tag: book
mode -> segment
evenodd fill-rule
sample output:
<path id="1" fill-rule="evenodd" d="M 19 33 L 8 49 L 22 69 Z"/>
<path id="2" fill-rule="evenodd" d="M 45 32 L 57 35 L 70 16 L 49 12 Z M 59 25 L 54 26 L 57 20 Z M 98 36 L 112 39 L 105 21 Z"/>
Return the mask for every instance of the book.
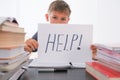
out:
<path id="1" fill-rule="evenodd" d="M 101 49 L 99 50 L 98 48 L 97 54 L 97 58 L 98 62 L 112 69 L 116 70 L 120 72 L 120 66 L 119 68 L 120 64 L 120 56 L 119 58 L 120 54 L 119 53 L 107 50 L 108 49 Z M 117 54 L 119 55 L 116 55 Z"/>
<path id="2" fill-rule="evenodd" d="M 105 66 L 117 71 L 120 72 L 120 63 L 115 62 L 110 60 L 100 59 L 99 58 L 98 63 L 99 63 Z"/>
<path id="3" fill-rule="evenodd" d="M 43 66 L 50 67 L 48 66 L 56 67 L 58 64 L 58 67 L 66 67 L 66 66 L 79 68 L 85 68 L 85 62 L 88 61 L 92 61 L 92 54 L 90 54 L 91 51 L 89 47 L 92 43 L 92 25 L 88 25 L 72 24 L 39 24 L 38 27 L 38 43 L 42 46 L 38 47 L 38 65 L 36 60 L 34 61 L 33 59 L 33 63 L 37 64 L 36 65 L 30 64 L 30 66 L 40 67 Z M 72 63 L 72 65 L 70 64 L 68 63 Z M 46 64 L 43 64 L 44 63 Z"/>
<path id="4" fill-rule="evenodd" d="M 16 18 L 12 17 L 0 17 L 0 25 L 1 25 L 7 22 L 12 23 L 14 23 L 14 25 L 18 26 L 18 22 L 17 22 Z"/>
<path id="5" fill-rule="evenodd" d="M 4 48 L 14 46 L 19 46 L 24 45 L 25 33 L 24 33 L 10 32 L 0 31 L 0 48 Z"/>
<path id="6" fill-rule="evenodd" d="M 103 44 L 97 43 L 95 44 L 97 48 L 105 48 L 110 50 L 115 51 L 120 53 L 120 43 L 115 43 L 111 44 L 113 43 L 109 44 Z"/>
<path id="7" fill-rule="evenodd" d="M 0 71 L 9 71 L 14 69 L 20 65 L 24 62 L 28 60 L 30 56 L 30 53 L 29 55 L 23 58 L 22 59 L 15 62 L 11 64 L 8 64 L 4 65 L 6 64 L 0 65 Z"/>
<path id="8" fill-rule="evenodd" d="M 0 80 L 17 80 L 21 74 L 25 71 L 21 66 L 29 59 L 30 54 L 26 53 L 24 50 L 24 36 L 25 38 L 24 28 L 20 28 L 18 24 L 16 19 L 15 18 L 5 17 L 0 17 Z"/>
<path id="9" fill-rule="evenodd" d="M 120 80 L 120 72 L 117 71 L 103 65 L 97 62 L 86 62 L 86 71 L 96 79 L 99 80 Z"/>
<path id="10" fill-rule="evenodd" d="M 103 55 L 98 53 L 97 57 L 98 61 L 103 61 L 104 62 L 106 61 L 113 64 L 110 65 L 114 64 L 112 65 L 119 65 L 120 67 L 120 59 L 115 58 L 111 56 Z"/>
<path id="11" fill-rule="evenodd" d="M 106 49 L 98 49 L 97 52 L 98 50 L 97 55 L 98 53 L 97 57 L 99 57 L 99 55 L 103 55 L 112 59 L 120 61 L 120 54 L 117 52 Z"/>
<path id="12" fill-rule="evenodd" d="M 6 65 L 14 63 L 21 60 L 21 59 L 26 57 L 30 54 L 28 53 L 24 53 L 26 52 L 22 53 L 16 56 L 11 58 L 12 57 L 8 58 L 0 58 L 0 65 Z"/>
<path id="13" fill-rule="evenodd" d="M 22 33 L 24 32 L 24 28 L 17 26 L 16 27 L 12 25 L 8 24 L 10 25 L 1 25 L 0 27 L 0 31 L 7 31 L 12 32 L 16 32 L 19 33 L 17 32 Z"/>
<path id="14" fill-rule="evenodd" d="M 9 71 L 1 71 L 0 74 L 0 80 L 16 80 L 24 73 L 25 69 L 23 69 L 23 66 L 27 66 L 30 62 L 30 60 L 28 60 L 24 62 L 20 65 L 14 69 Z"/>
<path id="15" fill-rule="evenodd" d="M 15 32 L 19 32 L 23 33 L 24 32 L 24 28 L 18 26 L 20 25 L 18 24 L 16 19 L 7 17 L 0 17 L 0 31 L 4 31 Z"/>
<path id="16" fill-rule="evenodd" d="M 0 60 L 7 58 L 5 59 L 9 58 L 7 59 L 12 58 L 16 56 L 21 55 L 19 54 L 26 52 L 24 50 L 24 46 L 12 46 L 10 47 L 0 48 Z"/>
<path id="17" fill-rule="evenodd" d="M 19 24 L 15 22 L 7 20 L 5 20 L 1 25 L 1 26 L 5 26 L 14 27 L 19 27 Z"/>

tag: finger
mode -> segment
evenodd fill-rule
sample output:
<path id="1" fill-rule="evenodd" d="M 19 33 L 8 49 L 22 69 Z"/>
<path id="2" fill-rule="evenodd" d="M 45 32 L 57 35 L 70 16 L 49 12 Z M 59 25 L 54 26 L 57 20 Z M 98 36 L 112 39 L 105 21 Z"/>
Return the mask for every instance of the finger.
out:
<path id="1" fill-rule="evenodd" d="M 97 52 L 97 50 L 92 50 L 92 53 L 96 54 Z"/>
<path id="2" fill-rule="evenodd" d="M 32 43 L 28 43 L 30 44 L 27 44 L 27 48 L 33 50 L 35 49 Z"/>
<path id="3" fill-rule="evenodd" d="M 38 42 L 35 40 L 33 40 L 32 44 L 35 50 L 36 49 L 38 48 Z"/>
<path id="4" fill-rule="evenodd" d="M 31 53 L 32 51 L 32 49 L 30 47 L 26 46 L 25 45 L 24 50 Z"/>
<path id="5" fill-rule="evenodd" d="M 98 48 L 94 45 L 91 45 L 90 48 L 92 50 L 96 50 Z"/>
<path id="6" fill-rule="evenodd" d="M 26 41 L 26 46 L 30 48 L 31 50 L 35 50 L 36 49 L 35 42 L 33 39 L 30 39 Z"/>

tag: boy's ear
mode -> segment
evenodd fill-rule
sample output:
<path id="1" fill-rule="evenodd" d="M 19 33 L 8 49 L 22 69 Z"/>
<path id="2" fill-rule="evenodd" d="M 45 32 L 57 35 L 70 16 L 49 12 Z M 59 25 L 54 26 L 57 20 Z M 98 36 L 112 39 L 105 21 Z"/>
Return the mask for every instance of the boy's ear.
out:
<path id="1" fill-rule="evenodd" d="M 49 17 L 47 13 L 46 15 L 45 13 L 46 21 L 49 21 Z"/>
<path id="2" fill-rule="evenodd" d="M 67 20 L 70 21 L 70 18 Z"/>

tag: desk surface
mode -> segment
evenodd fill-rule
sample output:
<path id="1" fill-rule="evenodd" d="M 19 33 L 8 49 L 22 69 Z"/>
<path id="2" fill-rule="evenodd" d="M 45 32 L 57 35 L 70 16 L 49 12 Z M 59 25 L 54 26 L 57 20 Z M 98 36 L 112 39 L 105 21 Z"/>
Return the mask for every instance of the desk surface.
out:
<path id="1" fill-rule="evenodd" d="M 94 78 L 85 71 L 85 69 L 68 69 L 68 72 L 57 72 L 59 73 L 55 72 L 41 73 L 38 72 L 38 69 L 30 68 L 18 79 L 21 80 L 96 80 Z"/>

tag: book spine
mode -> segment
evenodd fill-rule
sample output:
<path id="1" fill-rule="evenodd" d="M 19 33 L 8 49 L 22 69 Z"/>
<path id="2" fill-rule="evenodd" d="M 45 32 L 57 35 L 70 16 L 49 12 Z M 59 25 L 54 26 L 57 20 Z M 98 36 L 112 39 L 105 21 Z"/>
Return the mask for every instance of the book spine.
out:
<path id="1" fill-rule="evenodd" d="M 107 77 L 96 69 L 91 66 L 87 64 L 86 65 L 86 71 L 97 80 L 109 80 Z"/>
<path id="2" fill-rule="evenodd" d="M 120 78 L 120 74 L 119 76 L 120 72 L 117 71 L 103 65 L 97 62 L 87 62 L 86 65 L 86 71 L 87 71 L 96 77 L 97 77 L 98 80 L 119 80 Z"/>
<path id="3" fill-rule="evenodd" d="M 98 80 L 97 76 L 94 74 L 88 69 L 86 69 L 86 72 L 92 76 L 95 80 Z"/>
<path id="4" fill-rule="evenodd" d="M 99 60 L 98 63 L 110 68 L 119 72 L 120 72 L 120 67 L 118 65 L 114 65 L 114 63 L 110 63 L 110 62 L 104 60 L 103 62 L 103 60 Z"/>

